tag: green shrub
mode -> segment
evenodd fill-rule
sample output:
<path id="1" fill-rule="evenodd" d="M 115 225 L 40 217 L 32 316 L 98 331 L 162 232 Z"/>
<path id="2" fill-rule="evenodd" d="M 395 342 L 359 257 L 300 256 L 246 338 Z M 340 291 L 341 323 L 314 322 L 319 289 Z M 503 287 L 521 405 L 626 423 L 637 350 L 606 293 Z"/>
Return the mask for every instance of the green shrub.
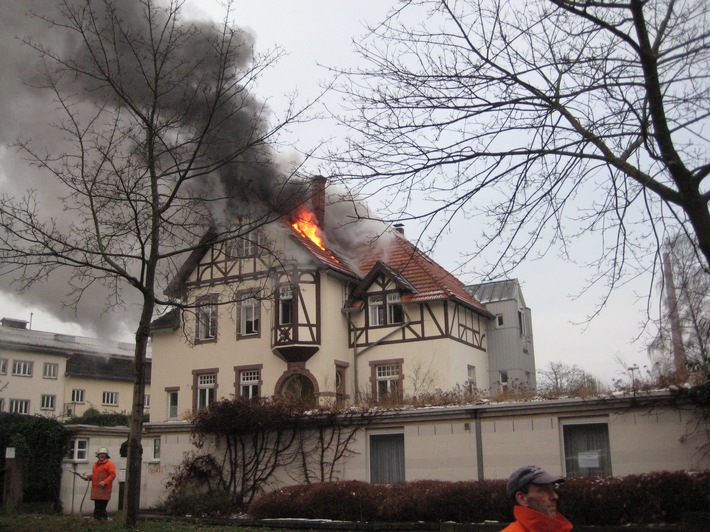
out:
<path id="1" fill-rule="evenodd" d="M 65 423 L 70 424 L 80 424 L 106 427 L 123 426 L 129 426 L 130 420 L 130 414 L 123 412 L 119 413 L 115 412 L 101 412 L 95 408 L 90 407 L 80 416 L 73 416 Z M 144 421 L 148 420 L 147 416 Z"/>

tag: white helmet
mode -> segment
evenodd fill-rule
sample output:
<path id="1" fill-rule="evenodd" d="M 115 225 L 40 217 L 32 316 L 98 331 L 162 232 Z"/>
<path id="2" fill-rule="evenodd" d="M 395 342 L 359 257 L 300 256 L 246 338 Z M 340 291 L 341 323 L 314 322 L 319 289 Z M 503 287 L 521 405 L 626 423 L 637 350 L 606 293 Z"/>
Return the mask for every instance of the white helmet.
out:
<path id="1" fill-rule="evenodd" d="M 106 456 L 106 458 L 110 458 L 108 449 L 105 447 L 101 447 L 96 451 L 95 456 L 98 457 L 100 453 L 101 454 L 105 454 Z"/>

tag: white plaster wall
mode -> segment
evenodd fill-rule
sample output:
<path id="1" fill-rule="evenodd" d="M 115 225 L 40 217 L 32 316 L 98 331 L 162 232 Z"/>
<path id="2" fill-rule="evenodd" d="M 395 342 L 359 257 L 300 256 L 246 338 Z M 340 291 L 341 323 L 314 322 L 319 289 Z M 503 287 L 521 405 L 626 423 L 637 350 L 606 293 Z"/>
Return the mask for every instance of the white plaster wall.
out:
<path id="1" fill-rule="evenodd" d="M 586 406 L 580 403 L 578 413 L 497 414 L 494 409 L 488 410 L 480 421 L 483 459 L 483 479 L 506 479 L 513 470 L 522 465 L 535 464 L 552 473 L 564 475 L 561 427 L 566 422 L 591 422 L 608 421 L 613 475 L 617 476 L 667 470 L 700 470 L 710 468 L 710 457 L 698 453 L 698 446 L 704 443 L 700 434 L 681 441 L 691 420 L 689 411 L 679 411 L 674 407 L 639 408 L 623 411 L 608 410 L 588 415 Z M 433 413 L 426 413 L 421 420 L 410 411 L 403 411 L 402 423 L 396 424 L 397 418 L 375 418 L 374 422 L 358 432 L 352 447 L 354 454 L 340 467 L 339 479 L 369 481 L 368 435 L 372 433 L 404 432 L 406 480 L 434 479 L 453 481 L 477 479 L 476 423 L 471 411 L 460 410 L 452 417 L 444 407 Z M 146 424 L 142 478 L 141 508 L 151 508 L 166 497 L 165 481 L 183 459 L 184 454 L 194 449 L 190 439 L 190 423 Z M 116 434 L 117 430 L 93 427 L 90 435 L 89 460 L 82 463 L 64 463 L 82 472 L 90 471 L 96 449 L 101 446 L 107 446 L 118 468 L 123 460 L 118 458 L 118 449 L 126 434 Z M 85 485 L 74 482 L 71 474 L 65 473 L 62 478 L 61 495 L 65 513 L 77 513 Z M 269 489 L 296 483 L 295 477 L 287 471 L 279 471 Z M 161 455 L 159 460 L 152 460 L 152 440 L 155 436 L 161 438 Z M 117 509 L 118 490 L 116 485 L 108 511 Z M 448 418 L 436 420 L 437 414 Z"/>

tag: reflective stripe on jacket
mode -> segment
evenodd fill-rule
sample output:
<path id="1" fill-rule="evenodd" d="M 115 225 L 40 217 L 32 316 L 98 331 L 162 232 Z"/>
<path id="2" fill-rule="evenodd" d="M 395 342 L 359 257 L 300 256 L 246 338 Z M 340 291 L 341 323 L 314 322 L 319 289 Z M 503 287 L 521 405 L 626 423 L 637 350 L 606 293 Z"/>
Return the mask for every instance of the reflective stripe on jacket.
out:
<path id="1" fill-rule="evenodd" d="M 114 464 L 108 459 L 102 461 L 98 461 L 94 464 L 91 476 L 91 500 L 110 500 L 111 496 L 113 480 L 116 478 L 116 470 Z M 102 487 L 98 484 L 103 481 L 106 484 Z"/>

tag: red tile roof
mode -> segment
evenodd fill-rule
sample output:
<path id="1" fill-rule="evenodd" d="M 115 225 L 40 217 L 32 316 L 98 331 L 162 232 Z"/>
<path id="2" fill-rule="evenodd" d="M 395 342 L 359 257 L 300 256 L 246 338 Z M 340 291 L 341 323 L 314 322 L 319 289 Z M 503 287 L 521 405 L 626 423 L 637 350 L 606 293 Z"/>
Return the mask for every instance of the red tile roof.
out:
<path id="1" fill-rule="evenodd" d="M 454 299 L 483 313 L 489 315 L 485 307 L 467 292 L 464 284 L 436 262 L 416 247 L 398 232 L 394 230 L 388 235 L 389 239 L 385 245 L 364 254 L 360 262 L 360 270 L 369 272 L 380 261 L 397 274 L 415 289 L 411 293 L 402 295 L 402 302 L 418 302 L 447 299 Z"/>
<path id="2" fill-rule="evenodd" d="M 358 264 L 350 264 L 331 250 L 323 250 L 291 226 L 287 218 L 283 221 L 289 226 L 295 239 L 308 249 L 317 260 L 326 267 L 359 280 L 363 281 L 362 290 L 366 289 L 375 274 L 382 273 L 393 279 L 403 290 L 402 303 L 413 303 L 438 300 L 453 299 L 483 314 L 491 316 L 485 307 L 466 291 L 464 284 L 411 243 L 397 231 L 393 230 L 382 236 L 375 244 L 363 248 L 358 260 Z M 364 278 L 356 274 L 356 271 L 364 272 Z"/>

